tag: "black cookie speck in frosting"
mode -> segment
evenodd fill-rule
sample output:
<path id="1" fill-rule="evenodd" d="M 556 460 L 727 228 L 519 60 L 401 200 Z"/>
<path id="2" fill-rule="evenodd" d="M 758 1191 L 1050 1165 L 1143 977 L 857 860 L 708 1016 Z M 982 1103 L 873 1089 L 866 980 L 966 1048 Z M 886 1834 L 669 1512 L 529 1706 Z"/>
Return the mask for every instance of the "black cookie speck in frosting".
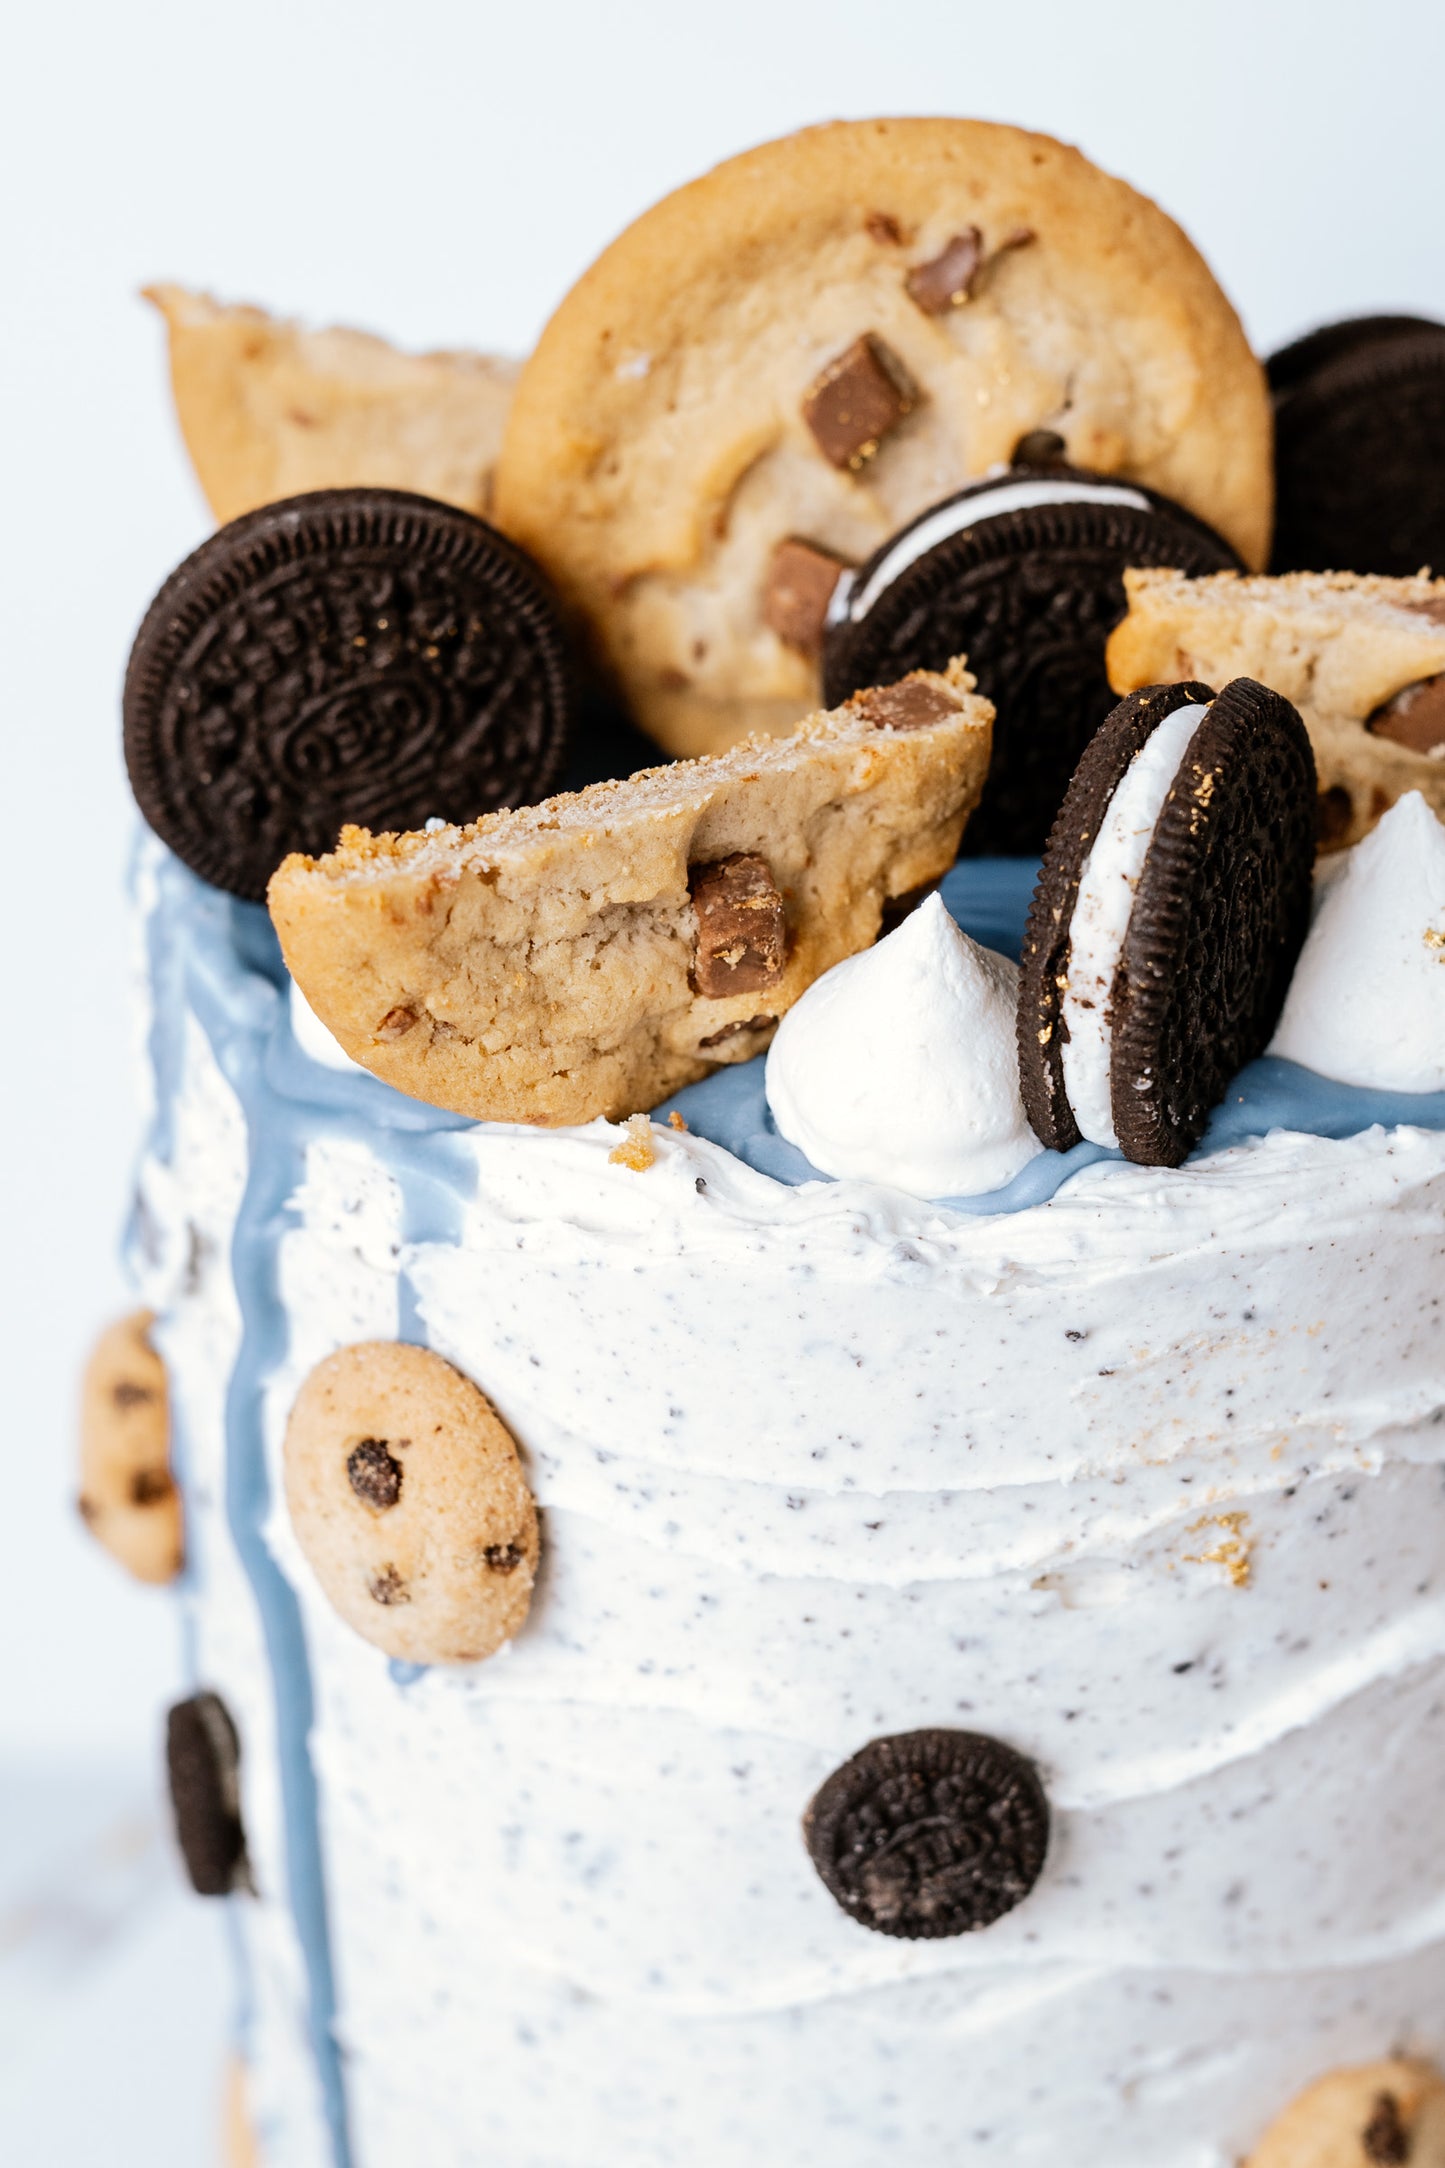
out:
<path id="1" fill-rule="evenodd" d="M 874 1740 L 832 1773 L 804 1814 L 804 1837 L 819 1876 L 842 1909 L 866 1928 L 905 1939 L 943 1939 L 986 1927 L 1024 1900 L 1040 1875 L 1047 1850 L 1050 1818 L 1046 1796 L 1034 1765 L 1010 1747 L 985 1735 L 947 1729 L 927 1729 Z"/>
<path id="2" fill-rule="evenodd" d="M 167 1718 L 167 1768 L 177 1838 L 192 1887 L 202 1896 L 222 1896 L 249 1885 L 239 1794 L 239 1744 L 233 1721 L 219 1696 L 206 1690 L 172 1707 Z"/>
<path id="3" fill-rule="evenodd" d="M 1445 564 L 1445 325 L 1415 317 L 1375 316 L 1325 326 L 1279 351 L 1267 366 L 1275 405 L 1277 506 L 1272 571 L 1335 570 L 1401 576 Z"/>
<path id="4" fill-rule="evenodd" d="M 1109 1005 L 1111 1115 L 1123 1155 L 1141 1164 L 1178 1165 L 1199 1140 L 1213 1110 L 1240 1069 L 1263 1052 L 1271 1037 L 1308 924 L 1315 839 L 1315 767 L 1307 732 L 1291 703 L 1251 679 L 1236 679 L 1213 698 L 1188 744 L 1159 815 L 1139 876 Z M 1051 836 L 1026 930 L 1019 993 L 1020 1069 L 1026 1110 L 1043 1142 L 1065 1150 L 1080 1137 L 1063 1088 L 1060 1003 L 1069 968 L 1068 930 L 1087 854 L 1131 758 L 1166 715 L 1209 689 L 1184 685 L 1147 688 L 1117 706 L 1086 752 Z"/>
<path id="5" fill-rule="evenodd" d="M 868 686 L 890 683 L 918 668 L 938 669 L 961 653 L 997 712 L 990 774 L 983 797 L 965 832 L 964 852 L 1031 855 L 1041 851 L 1075 765 L 1113 698 L 1103 662 L 1108 635 L 1127 612 L 1122 572 L 1128 567 L 1172 567 L 1193 576 L 1240 569 L 1240 560 L 1225 541 L 1183 508 L 1139 485 L 1050 463 L 975 483 L 900 530 L 836 594 L 824 649 L 824 697 L 830 707 Z M 966 521 L 904 563 L 928 522 Z M 1031 503 L 1042 488 L 1061 492 L 1056 502 Z"/>
<path id="6" fill-rule="evenodd" d="M 377 830 L 417 828 L 434 815 L 456 823 L 546 796 L 562 770 L 574 700 L 572 668 L 556 605 L 538 570 L 513 544 L 471 514 L 406 491 L 358 488 L 317 492 L 264 507 L 225 526 L 180 566 L 157 595 L 134 643 L 124 691 L 125 751 L 132 787 L 150 826 L 199 876 L 242 897 L 262 900 L 270 874 L 289 851 L 325 852 L 347 822 Z"/>
<path id="7" fill-rule="evenodd" d="M 1017 1022 L 1022 1098 L 1032 1128 L 1046 1146 L 1063 1153 L 1082 1139 L 1065 1091 L 1062 1064 L 1063 1027 L 1061 1013 L 1070 953 L 1070 928 L 1084 866 L 1109 805 L 1132 760 L 1161 720 L 1184 704 L 1207 704 L 1214 696 L 1209 686 L 1194 681 L 1145 688 L 1121 700 L 1094 734 L 1078 766 L 1052 828 L 1029 911 L 1021 953 Z"/>

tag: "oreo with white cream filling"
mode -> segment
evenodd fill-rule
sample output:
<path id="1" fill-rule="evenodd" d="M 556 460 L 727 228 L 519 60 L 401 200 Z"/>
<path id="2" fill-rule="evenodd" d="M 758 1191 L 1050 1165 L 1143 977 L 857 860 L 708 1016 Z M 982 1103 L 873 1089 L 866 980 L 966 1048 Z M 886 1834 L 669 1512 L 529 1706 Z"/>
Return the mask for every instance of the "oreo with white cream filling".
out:
<path id="1" fill-rule="evenodd" d="M 1315 768 L 1307 733 L 1291 703 L 1250 679 L 1236 679 L 1216 696 L 1198 682 L 1145 688 L 1118 704 L 1088 745 L 1055 823 L 1031 906 L 1021 961 L 1018 1026 L 1022 1094 L 1030 1122 L 1045 1145 L 1064 1152 L 1086 1138 L 1141 1164 L 1178 1165 L 1194 1147 L 1232 1078 L 1269 1043 L 1308 924 L 1314 851 Z"/>
<path id="2" fill-rule="evenodd" d="M 965 834 L 965 853 L 1019 855 L 1040 852 L 1075 765 L 1112 698 L 1104 666 L 1106 639 L 1127 610 L 1122 575 L 1129 566 L 1171 567 L 1195 576 L 1241 568 L 1229 544 L 1182 507 L 1140 485 L 1043 460 L 980 480 L 909 523 L 856 572 L 844 572 L 834 589 L 823 639 L 824 704 L 835 706 L 859 690 L 965 655 L 981 691 L 998 709 L 989 784 Z"/>

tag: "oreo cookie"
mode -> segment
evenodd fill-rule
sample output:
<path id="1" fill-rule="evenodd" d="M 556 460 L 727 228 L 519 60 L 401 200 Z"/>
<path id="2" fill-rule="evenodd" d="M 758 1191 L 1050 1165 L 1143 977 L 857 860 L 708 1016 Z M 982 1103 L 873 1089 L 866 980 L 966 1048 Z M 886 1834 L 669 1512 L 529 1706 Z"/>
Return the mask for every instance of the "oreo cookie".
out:
<path id="1" fill-rule="evenodd" d="M 151 828 L 202 878 L 241 897 L 262 901 L 270 874 L 289 851 L 325 852 L 347 822 L 377 830 L 418 828 L 432 815 L 458 823 L 546 796 L 563 769 L 575 699 L 571 660 L 557 605 L 532 561 L 496 531 L 465 511 L 408 492 L 356 487 L 318 492 L 263 507 L 225 526 L 177 569 L 151 604 L 131 654 L 124 692 L 124 748 L 133 791 Z"/>
<path id="2" fill-rule="evenodd" d="M 239 1744 L 235 1727 L 220 1696 L 205 1690 L 172 1707 L 167 1717 L 167 1767 L 176 1833 L 192 1888 L 201 1896 L 222 1896 L 250 1886 L 239 1792 Z"/>
<path id="3" fill-rule="evenodd" d="M 1038 1880 L 1047 1853 L 1050 1817 L 1046 1794 L 1034 1765 L 1008 1745 L 985 1735 L 947 1729 L 926 1729 L 874 1740 L 833 1772 L 804 1814 L 804 1839 L 821 1879 L 845 1913 L 872 1931 L 908 1939 L 942 1939 L 986 1928 L 1020 1903 Z"/>
<path id="4" fill-rule="evenodd" d="M 1216 696 L 1199 682 L 1144 688 L 1119 703 L 1090 742 L 1054 825 L 1030 909 L 1021 958 L 1018 1028 L 1022 1096 L 1029 1121 L 1046 1146 L 1064 1152 L 1084 1139 L 1117 1148 L 1136 1163 L 1174 1166 L 1185 1160 L 1238 1069 L 1263 1052 L 1272 1035 L 1309 921 L 1315 840 L 1316 773 L 1308 735 L 1296 710 L 1284 698 L 1249 679 L 1236 679 Z"/>
<path id="5" fill-rule="evenodd" d="M 998 709 L 987 789 L 965 832 L 965 854 L 1036 855 L 1042 848 L 1074 767 L 1112 699 L 1104 659 L 1108 635 L 1127 612 L 1122 573 L 1130 566 L 1171 567 L 1196 577 L 1242 566 L 1227 542 L 1181 507 L 1147 488 L 1068 468 L 1046 457 L 996 478 L 975 483 L 907 525 L 855 573 L 844 573 L 834 592 L 824 638 L 824 704 L 834 707 L 859 690 L 965 655 L 981 690 Z"/>
<path id="6" fill-rule="evenodd" d="M 1445 326 L 1429 319 L 1385 314 L 1324 326 L 1280 350 L 1266 365 L 1275 406 L 1277 507 L 1272 572 L 1340 570 L 1402 577 L 1445 564 Z"/>

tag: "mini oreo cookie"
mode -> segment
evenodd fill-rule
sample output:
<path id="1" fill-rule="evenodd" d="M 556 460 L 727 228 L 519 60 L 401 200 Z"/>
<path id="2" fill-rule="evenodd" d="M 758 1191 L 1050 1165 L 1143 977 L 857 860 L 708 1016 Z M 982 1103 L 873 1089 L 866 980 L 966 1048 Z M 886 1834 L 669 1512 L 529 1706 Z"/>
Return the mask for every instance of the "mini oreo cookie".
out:
<path id="1" fill-rule="evenodd" d="M 1054 825 L 1029 913 L 1021 961 L 1018 1020 L 1021 1089 L 1030 1123 L 1046 1146 L 1063 1152 L 1087 1137 L 1143 1164 L 1178 1165 L 1194 1147 L 1235 1073 L 1262 1052 L 1271 1037 L 1309 921 L 1317 782 L 1308 735 L 1293 706 L 1248 678 L 1235 680 L 1216 696 L 1199 683 L 1147 687 L 1119 702 L 1088 746 Z"/>
<path id="2" fill-rule="evenodd" d="M 815 1796 L 804 1815 L 804 1839 L 820 1877 L 843 1911 L 873 1931 L 908 1939 L 944 1939 L 987 1927 L 1023 1901 L 1039 1878 L 1047 1852 L 1050 1818 L 1046 1794 L 1033 1763 L 1002 1742 L 984 1735 L 939 1727 L 876 1739 L 835 1770 Z"/>
<path id="3" fill-rule="evenodd" d="M 1177 504 L 1144 487 L 1042 461 L 969 486 L 899 531 L 855 574 L 844 574 L 834 592 L 824 643 L 825 703 L 835 706 L 861 688 L 894 680 L 917 668 L 938 668 L 961 654 L 997 713 L 989 782 L 965 833 L 965 853 L 1035 854 L 1042 849 L 1075 765 L 1112 699 L 1104 664 L 1107 637 L 1127 611 L 1122 572 L 1130 566 L 1171 567 L 1195 576 L 1241 568 L 1239 558 L 1224 540 Z"/>
<path id="4" fill-rule="evenodd" d="M 1445 563 L 1445 324 L 1409 316 L 1373 316 L 1327 325 L 1282 349 L 1267 365 L 1275 405 L 1277 507 L 1272 572 L 1333 570 L 1404 577 Z"/>
<path id="5" fill-rule="evenodd" d="M 225 1704 L 216 1693 L 205 1690 L 172 1707 L 167 1717 L 167 1766 L 177 1839 L 193 1889 L 201 1896 L 223 1896 L 250 1885 L 240 1808 L 238 1736 Z"/>
<path id="6" fill-rule="evenodd" d="M 408 492 L 374 487 L 320 491 L 263 507 L 222 528 L 174 572 L 153 601 L 132 649 L 124 693 L 124 747 L 133 790 L 150 827 L 203 879 L 240 896 L 262 901 L 270 874 L 289 851 L 326 852 L 348 822 L 378 830 L 414 830 L 434 815 L 458 823 L 545 796 L 562 771 L 574 703 L 572 666 L 556 603 L 537 569 L 513 544 L 468 512 Z"/>

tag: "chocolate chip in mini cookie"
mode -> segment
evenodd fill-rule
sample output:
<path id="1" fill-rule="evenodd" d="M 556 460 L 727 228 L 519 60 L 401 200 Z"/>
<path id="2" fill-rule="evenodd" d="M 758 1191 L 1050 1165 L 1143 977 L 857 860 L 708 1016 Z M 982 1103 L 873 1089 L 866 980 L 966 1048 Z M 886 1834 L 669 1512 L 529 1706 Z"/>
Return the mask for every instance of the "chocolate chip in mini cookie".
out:
<path id="1" fill-rule="evenodd" d="M 1445 561 L 1445 326 L 1425 319 L 1377 316 L 1328 326 L 1287 348 L 1268 365 L 1275 402 L 1277 509 L 1272 571 L 1330 570 L 1405 576 Z"/>
<path id="2" fill-rule="evenodd" d="M 868 1929 L 909 1940 L 946 1938 L 985 1928 L 1022 1902 L 1040 1877 L 1048 1845 L 1050 1814 L 1044 1788 L 1031 1761 L 991 1736 L 946 1729 L 927 1729 L 874 1740 L 827 1778 L 804 1816 L 804 1838 L 820 1878 L 844 1911 Z"/>
<path id="3" fill-rule="evenodd" d="M 1370 733 L 1417 753 L 1430 754 L 1445 745 L 1445 672 L 1407 686 L 1367 717 L 1366 728 Z"/>
<path id="4" fill-rule="evenodd" d="M 1182 508 L 1142 487 L 1050 464 L 973 484 L 902 529 L 855 574 L 831 614 L 824 642 L 825 697 L 834 704 L 856 690 L 962 655 L 997 713 L 989 780 L 964 842 L 966 853 L 1028 856 L 1041 851 L 1075 765 L 1113 699 L 1103 663 L 1108 636 L 1127 610 L 1122 574 L 1129 565 L 1167 565 L 1200 574 L 1238 568 L 1239 560 L 1223 540 Z"/>
<path id="5" fill-rule="evenodd" d="M 430 1350 L 397 1341 L 346 1346 L 316 1365 L 300 1388 L 288 1419 L 284 1448 L 286 1498 L 294 1533 L 324 1595 L 349 1626 L 392 1658 L 425 1664 L 468 1664 L 485 1659 L 520 1630 L 529 1609 L 540 1549 L 536 1511 L 511 1434 L 478 1387 Z"/>
<path id="6" fill-rule="evenodd" d="M 1236 679 L 1215 697 L 1197 683 L 1145 688 L 1119 704 L 1086 750 L 1051 835 L 1025 932 L 1019 990 L 1019 1054 L 1024 1107 L 1043 1142 L 1062 1151 L 1085 1137 L 1142 1164 L 1178 1165 L 1193 1148 L 1234 1075 L 1263 1051 L 1272 1034 L 1310 915 L 1317 781 L 1307 732 L 1291 703 L 1250 679 Z M 1122 932 L 1113 929 L 1108 884 L 1123 881 L 1131 898 Z"/>
<path id="7" fill-rule="evenodd" d="M 1369 2118 L 1361 2134 L 1361 2145 L 1366 2160 L 1375 2168 L 1399 2168 L 1410 2161 L 1411 2147 L 1410 2137 L 1403 2120 L 1398 2096 L 1391 2091 L 1383 2090 L 1374 2097 Z"/>
<path id="8" fill-rule="evenodd" d="M 125 751 L 132 787 L 151 828 L 203 879 L 246 898 L 262 900 L 269 876 L 290 850 L 325 851 L 348 822 L 383 830 L 417 829 L 432 815 L 459 822 L 544 797 L 561 771 L 574 702 L 571 662 L 556 605 L 541 575 L 519 549 L 472 514 L 405 491 L 360 488 L 322 491 L 264 507 L 222 528 L 174 573 L 153 601 L 132 649 L 124 696 Z"/>
<path id="9" fill-rule="evenodd" d="M 917 401 L 917 391 L 902 361 L 874 334 L 864 334 L 823 370 L 806 393 L 803 403 L 803 417 L 825 457 L 836 467 L 857 471 L 876 454 L 884 438 L 912 411 Z"/>
<path id="10" fill-rule="evenodd" d="M 1064 437 L 1054 430 L 1041 428 L 1029 431 L 1017 441 L 1011 454 L 1010 465 L 1015 468 L 1023 467 L 1046 468 L 1067 465 L 1067 446 Z"/>
<path id="11" fill-rule="evenodd" d="M 921 676 L 912 676 L 892 685 L 874 686 L 855 696 L 851 705 L 876 727 L 904 733 L 926 727 L 944 718 L 954 705 L 948 692 L 936 682 Z"/>
<path id="12" fill-rule="evenodd" d="M 347 1456 L 347 1474 L 354 1494 L 377 1512 L 384 1512 L 395 1506 L 401 1495 L 403 1476 L 402 1463 L 395 1458 L 387 1444 L 379 1439 L 367 1438 L 359 1442 Z"/>
<path id="13" fill-rule="evenodd" d="M 828 608 L 842 572 L 847 569 L 846 560 L 803 539 L 790 536 L 777 546 L 770 561 L 762 608 L 763 621 L 787 643 L 807 655 L 820 653 Z"/>
<path id="14" fill-rule="evenodd" d="M 784 902 L 766 860 L 757 854 L 741 853 L 690 869 L 690 893 L 698 924 L 692 976 L 697 993 L 710 997 L 759 992 L 778 983 L 786 964 L 787 932 Z"/>
<path id="15" fill-rule="evenodd" d="M 202 1896 L 222 1896 L 250 1885 L 239 1793 L 239 1742 L 234 1724 L 219 1694 L 205 1690 L 173 1706 L 167 1716 L 167 1770 L 177 1838 L 193 1889 Z"/>

